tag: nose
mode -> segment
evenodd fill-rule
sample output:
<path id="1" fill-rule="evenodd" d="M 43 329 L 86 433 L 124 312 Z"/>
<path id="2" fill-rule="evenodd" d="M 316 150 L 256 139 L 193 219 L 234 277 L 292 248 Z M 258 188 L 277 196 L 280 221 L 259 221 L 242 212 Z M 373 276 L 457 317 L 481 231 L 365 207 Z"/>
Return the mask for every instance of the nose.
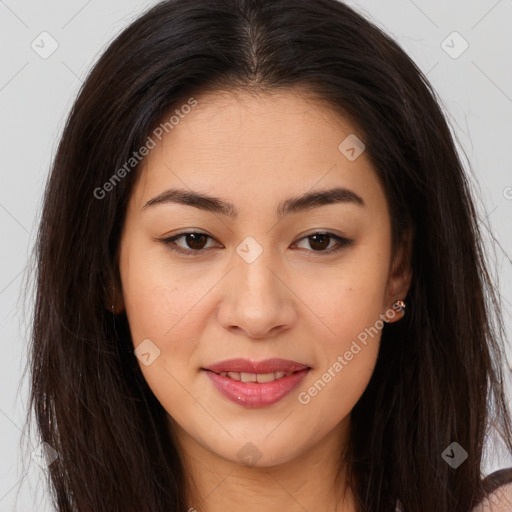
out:
<path id="1" fill-rule="evenodd" d="M 274 336 L 278 333 L 291 328 L 297 317 L 297 299 L 293 292 L 293 284 L 290 276 L 276 258 L 272 258 L 270 249 L 265 249 L 255 261 L 249 262 L 240 257 L 236 256 L 233 268 L 224 283 L 223 298 L 218 311 L 218 319 L 224 328 L 233 332 L 238 331 L 245 336 L 256 339 L 266 339 Z"/>

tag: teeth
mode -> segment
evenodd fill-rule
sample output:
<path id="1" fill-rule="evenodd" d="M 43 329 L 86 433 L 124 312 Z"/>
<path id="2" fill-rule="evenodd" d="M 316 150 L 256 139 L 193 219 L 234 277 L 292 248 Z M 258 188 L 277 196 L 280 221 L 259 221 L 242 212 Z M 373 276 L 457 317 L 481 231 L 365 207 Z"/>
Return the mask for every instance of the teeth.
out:
<path id="1" fill-rule="evenodd" d="M 274 373 L 267 373 L 265 374 L 258 374 L 256 375 L 257 379 L 257 382 L 261 383 L 270 382 L 278 378 Z"/>
<path id="2" fill-rule="evenodd" d="M 228 377 L 234 380 L 244 382 L 255 382 L 262 383 L 271 382 L 275 380 L 279 379 L 285 376 L 292 375 L 294 372 L 277 371 L 272 373 L 258 374 L 243 372 L 221 372 L 220 375 L 223 376 Z"/>

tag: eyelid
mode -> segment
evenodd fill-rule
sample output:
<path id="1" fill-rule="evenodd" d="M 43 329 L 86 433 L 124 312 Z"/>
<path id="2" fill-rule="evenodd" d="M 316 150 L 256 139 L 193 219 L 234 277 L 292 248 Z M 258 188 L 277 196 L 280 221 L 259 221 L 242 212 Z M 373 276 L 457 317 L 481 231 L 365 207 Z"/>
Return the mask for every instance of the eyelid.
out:
<path id="1" fill-rule="evenodd" d="M 312 253 L 319 256 L 332 254 L 337 252 L 344 248 L 350 247 L 354 244 L 355 240 L 337 234 L 327 230 L 318 229 L 301 236 L 293 245 L 307 238 L 317 235 L 326 235 L 337 241 L 338 246 L 327 250 L 320 251 L 306 250 L 308 253 Z M 204 232 L 196 230 L 191 230 L 187 231 L 183 231 L 169 237 L 158 239 L 163 243 L 168 246 L 172 251 L 192 257 L 198 256 L 207 251 L 204 249 L 195 250 L 191 249 L 184 249 L 178 246 L 174 242 L 175 240 L 190 234 L 203 235 L 210 239 L 215 240 L 212 236 Z"/>
<path id="2" fill-rule="evenodd" d="M 323 255 L 325 256 L 336 253 L 340 251 L 345 248 L 352 246 L 355 242 L 355 240 L 350 238 L 339 235 L 328 230 L 318 229 L 301 236 L 293 245 L 294 245 L 303 240 L 316 235 L 328 235 L 329 238 L 336 240 L 337 246 L 331 248 L 327 250 L 319 251 L 310 250 L 306 250 L 307 253 L 313 257 L 317 256 L 321 257 Z"/>
<path id="3" fill-rule="evenodd" d="M 202 253 L 207 252 L 203 249 L 199 250 L 185 249 L 176 245 L 173 241 L 185 236 L 191 234 L 203 235 L 210 239 L 215 240 L 212 236 L 207 233 L 197 230 L 189 230 L 187 231 L 183 231 L 172 236 L 158 239 L 167 246 L 173 251 L 177 253 L 182 254 L 193 257 L 198 256 Z"/>

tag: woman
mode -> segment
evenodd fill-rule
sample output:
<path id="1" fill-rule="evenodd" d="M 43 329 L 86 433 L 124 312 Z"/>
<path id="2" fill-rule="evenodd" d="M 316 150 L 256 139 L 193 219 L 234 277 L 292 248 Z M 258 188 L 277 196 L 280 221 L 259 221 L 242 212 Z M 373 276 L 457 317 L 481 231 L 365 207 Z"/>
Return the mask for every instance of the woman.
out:
<path id="1" fill-rule="evenodd" d="M 242 0 L 176 0 L 160 3 L 133 23 L 111 44 L 87 78 L 69 117 L 48 183 L 38 241 L 38 271 L 32 357 L 32 402 L 42 439 L 59 454 L 48 467 L 58 511 L 216 511 L 239 507 L 251 511 L 295 510 L 445 512 L 487 509 L 509 488 L 510 472 L 482 480 L 482 450 L 489 423 L 497 425 L 508 448 L 512 450 L 511 425 L 502 383 L 502 327 L 497 300 L 486 270 L 475 210 L 460 160 L 433 90 L 419 69 L 391 39 L 343 3 L 332 0 L 269 2 Z"/>

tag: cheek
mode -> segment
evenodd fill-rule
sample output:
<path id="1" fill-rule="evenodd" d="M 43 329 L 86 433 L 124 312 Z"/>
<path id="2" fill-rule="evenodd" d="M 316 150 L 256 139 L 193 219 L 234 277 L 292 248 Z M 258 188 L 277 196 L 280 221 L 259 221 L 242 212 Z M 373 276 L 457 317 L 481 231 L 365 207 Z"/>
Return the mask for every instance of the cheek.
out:
<path id="1" fill-rule="evenodd" d="M 200 337 L 199 333 L 203 327 L 194 311 L 194 306 L 207 291 L 206 286 L 199 285 L 190 287 L 183 284 L 171 268 L 165 269 L 157 261 L 150 258 L 138 259 L 135 251 L 130 256 L 130 265 L 124 268 L 122 275 L 126 312 L 135 349 L 143 344 L 149 345 L 151 354 L 150 364 L 146 365 L 139 356 L 139 366 L 148 385 L 157 399 L 169 413 L 191 410 L 190 396 L 184 392 L 190 378 L 190 372 L 195 371 L 190 362 Z"/>
<path id="2" fill-rule="evenodd" d="M 348 288 L 342 289 L 331 295 L 331 300 L 318 305 L 324 313 L 322 318 L 328 328 L 322 328 L 322 336 L 316 336 L 319 343 L 316 349 L 316 364 L 310 377 L 301 389 L 297 397 L 299 402 L 309 411 L 308 416 L 322 429 L 332 427 L 348 415 L 365 390 L 374 370 L 378 354 L 383 323 L 380 317 L 379 301 Z"/>
<path id="3" fill-rule="evenodd" d="M 322 417 L 324 409 L 343 416 L 349 413 L 364 391 L 373 373 L 378 354 L 382 328 L 384 324 L 381 316 L 384 312 L 383 305 L 387 273 L 387 259 L 376 252 L 372 254 L 368 251 L 354 251 L 354 255 L 329 278 L 318 276 L 322 286 L 314 293 L 309 293 L 307 303 L 311 304 L 316 316 L 321 322 L 316 322 L 318 331 L 312 330 L 309 338 L 317 340 L 317 366 L 307 385 L 303 387 L 304 394 L 299 399 L 303 404 L 315 402 Z M 304 281 L 303 294 L 307 288 Z"/>
<path id="4" fill-rule="evenodd" d="M 196 306 L 207 293 L 212 284 L 197 277 L 193 280 L 178 271 L 163 258 L 159 248 L 148 248 L 139 243 L 126 241 L 121 251 L 120 268 L 125 308 L 135 349 L 144 342 L 150 349 L 150 364 L 146 365 L 139 357 L 139 366 L 149 386 L 162 403 L 180 403 L 184 395 L 179 383 L 190 377 L 189 372 L 198 368 L 192 368 L 190 361 L 200 339 L 204 325 L 197 313 L 201 309 Z"/>
<path id="5" fill-rule="evenodd" d="M 321 297 L 315 297 L 314 303 L 317 310 L 322 312 L 320 316 L 325 326 L 326 352 L 330 353 L 348 350 L 353 340 L 365 341 L 365 335 L 369 330 L 375 335 L 375 329 L 380 330 L 384 324 L 381 318 L 382 312 L 382 293 L 370 287 L 366 289 L 359 283 L 358 287 L 349 283 L 340 283 L 338 287 L 331 289 L 329 293 L 324 289 L 325 295 Z"/>
<path id="6" fill-rule="evenodd" d="M 211 285 L 207 279 L 202 279 L 200 273 L 196 269 L 194 276 L 190 276 L 188 271 L 183 272 L 183 267 L 177 267 L 162 255 L 162 249 L 157 246 L 143 248 L 143 244 L 127 242 L 121 253 L 120 268 L 125 306 L 135 346 L 143 338 L 151 338 L 162 343 L 166 340 L 176 338 L 178 333 L 190 333 L 194 330 L 197 320 L 194 315 L 194 305 L 204 297 Z"/>
<path id="7" fill-rule="evenodd" d="M 305 297 L 315 314 L 322 322 L 322 333 L 325 333 L 326 348 L 329 353 L 338 350 L 346 350 L 352 341 L 367 329 L 383 323 L 379 319 L 384 311 L 384 301 L 387 277 L 388 258 L 379 251 L 370 252 L 364 247 L 360 247 L 337 267 L 330 270 L 326 273 L 318 273 L 315 283 L 320 284 L 312 289 L 311 278 L 305 277 L 301 280 L 302 285 L 298 295 Z"/>

